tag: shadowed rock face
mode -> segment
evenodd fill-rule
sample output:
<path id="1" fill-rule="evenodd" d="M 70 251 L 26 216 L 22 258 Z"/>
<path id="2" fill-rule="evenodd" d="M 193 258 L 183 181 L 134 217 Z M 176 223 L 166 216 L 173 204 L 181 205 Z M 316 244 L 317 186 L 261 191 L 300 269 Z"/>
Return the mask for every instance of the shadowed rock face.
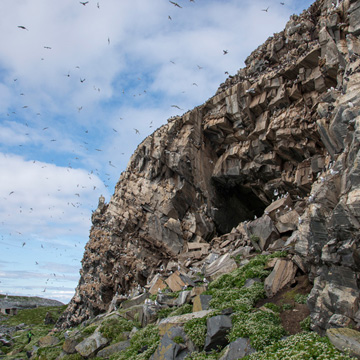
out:
<path id="1" fill-rule="evenodd" d="M 121 175 L 109 204 L 100 199 L 98 208 L 92 215 L 92 227 L 82 262 L 81 276 L 75 295 L 57 326 L 74 325 L 107 310 L 114 296 L 144 285 L 151 279 L 161 264 L 166 265 L 169 261 L 183 259 L 190 242 L 209 243 L 219 236 L 229 233 L 234 227 L 253 228 L 257 225 L 248 222 L 265 214 L 267 221 L 273 222 L 275 236 L 285 241 L 288 250 L 301 256 L 306 270 L 314 284 L 309 303 L 314 328 L 321 332 L 326 329 L 328 320 L 335 314 L 347 316 L 353 322 L 358 315 L 360 255 L 359 244 L 360 190 L 359 186 L 360 68 L 360 1 L 341 0 L 337 6 L 328 0 L 319 0 L 299 16 L 292 16 L 284 31 L 270 38 L 247 58 L 246 67 L 220 85 L 216 95 L 200 106 L 179 117 L 172 118 L 141 143 L 131 158 L 127 169 Z M 285 196 L 287 203 L 278 208 L 272 202 Z M 262 240 L 262 250 L 276 239 Z M 191 266 L 189 261 L 180 265 Z"/>

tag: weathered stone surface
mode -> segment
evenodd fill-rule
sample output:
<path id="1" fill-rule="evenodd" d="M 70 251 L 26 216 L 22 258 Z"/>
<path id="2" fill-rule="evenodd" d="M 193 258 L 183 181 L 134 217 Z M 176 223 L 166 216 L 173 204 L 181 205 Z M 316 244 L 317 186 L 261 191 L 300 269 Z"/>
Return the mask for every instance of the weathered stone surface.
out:
<path id="1" fill-rule="evenodd" d="M 146 299 L 148 298 L 148 294 L 147 293 L 143 293 L 143 294 L 137 296 L 130 299 L 126 301 L 122 302 L 121 307 L 125 309 L 129 308 L 133 306 L 142 304 L 145 300 Z"/>
<path id="2" fill-rule="evenodd" d="M 39 348 L 40 347 L 52 346 L 58 344 L 60 341 L 57 337 L 49 335 L 45 335 L 47 336 L 41 337 L 38 341 Z"/>
<path id="3" fill-rule="evenodd" d="M 175 271 L 172 275 L 165 280 L 166 283 L 172 291 L 179 291 L 188 286 L 195 286 L 195 283 L 188 277 L 178 271 Z"/>
<path id="4" fill-rule="evenodd" d="M 273 270 L 268 277 L 264 280 L 264 286 L 267 297 L 273 297 L 276 293 L 287 285 L 293 283 L 295 276 L 297 268 L 295 264 L 291 260 L 278 259 L 275 265 Z"/>
<path id="5" fill-rule="evenodd" d="M 212 297 L 211 295 L 197 295 L 193 300 L 193 312 L 203 311 L 204 310 L 208 310 L 209 308 L 209 303 Z"/>
<path id="6" fill-rule="evenodd" d="M 227 333 L 229 332 L 232 327 L 232 323 L 230 318 L 225 315 L 217 315 L 219 316 L 212 317 L 207 319 L 207 332 L 204 349 L 206 351 L 210 351 L 213 349 L 227 345 L 228 341 L 226 338 Z"/>
<path id="7" fill-rule="evenodd" d="M 127 349 L 130 345 L 130 341 L 128 340 L 124 341 L 122 341 L 111 345 L 104 348 L 97 353 L 97 357 L 101 358 L 105 358 L 115 353 L 120 352 Z"/>
<path id="8" fill-rule="evenodd" d="M 231 272 L 237 268 L 237 265 L 235 261 L 231 258 L 230 254 L 226 254 L 220 257 L 205 268 L 205 273 L 206 277 L 208 277 L 213 280 L 225 273 Z"/>
<path id="9" fill-rule="evenodd" d="M 196 318 L 201 318 L 211 313 L 211 310 L 206 310 L 202 311 L 178 316 L 169 317 L 160 321 L 158 325 L 159 327 L 159 332 L 162 337 L 169 328 L 176 326 L 182 326 L 186 322 L 189 320 Z"/>
<path id="10" fill-rule="evenodd" d="M 152 295 L 153 295 L 157 294 L 159 290 L 163 290 L 164 289 L 168 286 L 167 285 L 164 280 L 164 279 L 161 278 L 161 275 L 157 275 L 154 279 L 154 281 L 150 283 L 149 293 Z"/>
<path id="11" fill-rule="evenodd" d="M 157 313 L 160 308 L 160 306 L 156 305 L 144 305 L 140 307 L 139 316 L 139 320 L 140 324 L 144 327 L 149 324 L 154 323 L 157 319 Z"/>
<path id="12" fill-rule="evenodd" d="M 63 347 L 62 346 L 63 351 L 67 353 L 68 354 L 72 354 L 76 353 L 76 351 L 75 347 L 78 345 L 79 341 L 74 339 L 68 338 L 64 340 Z"/>
<path id="13" fill-rule="evenodd" d="M 185 345 L 187 337 L 184 331 L 181 327 L 173 327 L 168 329 L 164 335 L 161 339 L 160 343 L 153 356 L 153 360 L 181 360 L 185 358 L 189 354 L 189 350 L 187 349 Z M 175 337 L 183 339 L 183 343 L 174 342 L 173 340 Z"/>
<path id="14" fill-rule="evenodd" d="M 105 346 L 109 343 L 109 340 L 102 336 L 99 332 L 95 331 L 94 333 L 85 339 L 77 345 L 76 345 L 75 349 L 81 356 L 88 357 L 94 354 Z"/>
<path id="15" fill-rule="evenodd" d="M 253 236 L 259 239 L 258 242 L 261 250 L 266 250 L 271 243 L 275 240 L 279 238 L 279 233 L 275 226 L 275 225 L 269 216 L 266 215 L 262 217 L 249 223 L 248 228 L 249 237 L 251 238 Z"/>
<path id="16" fill-rule="evenodd" d="M 333 345 L 341 351 L 349 350 L 350 355 L 355 357 L 360 358 L 360 332 L 358 331 L 347 328 L 331 328 L 326 331 L 326 334 Z"/>
<path id="17" fill-rule="evenodd" d="M 175 302 L 176 306 L 181 306 L 189 302 L 190 302 L 191 296 L 191 291 L 183 291 L 181 292 L 180 292 L 178 297 L 176 298 Z"/>
<path id="18" fill-rule="evenodd" d="M 251 347 L 250 343 L 250 339 L 244 338 L 240 338 L 230 343 L 226 348 L 224 352 L 224 355 L 218 360 L 235 360 L 240 359 L 256 351 L 256 350 Z"/>

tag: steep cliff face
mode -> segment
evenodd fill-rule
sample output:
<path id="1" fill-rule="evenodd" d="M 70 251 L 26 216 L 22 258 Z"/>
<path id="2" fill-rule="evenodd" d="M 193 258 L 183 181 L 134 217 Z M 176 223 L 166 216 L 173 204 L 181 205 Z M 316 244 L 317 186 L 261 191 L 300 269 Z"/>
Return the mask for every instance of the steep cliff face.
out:
<path id="1" fill-rule="evenodd" d="M 218 243 L 226 239 L 237 240 L 235 247 L 258 246 L 264 251 L 275 244 L 301 257 L 303 270 L 314 283 L 309 302 L 314 330 L 323 331 L 329 322 L 341 326 L 359 321 L 360 222 L 359 151 L 360 125 L 360 1 L 341 1 L 319 0 L 299 16 L 292 16 L 284 31 L 274 35 L 248 57 L 246 66 L 220 86 L 215 96 L 183 116 L 172 118 L 139 145 L 118 183 L 109 204 L 100 199 L 98 208 L 93 214 L 90 236 L 82 262 L 81 278 L 74 297 L 58 326 L 73 325 L 107 310 L 115 295 L 127 293 L 146 284 L 160 268 L 165 268 L 176 262 L 185 271 L 192 271 L 204 254 L 191 255 L 189 243 Z M 254 245 L 251 235 L 260 221 L 272 234 Z"/>

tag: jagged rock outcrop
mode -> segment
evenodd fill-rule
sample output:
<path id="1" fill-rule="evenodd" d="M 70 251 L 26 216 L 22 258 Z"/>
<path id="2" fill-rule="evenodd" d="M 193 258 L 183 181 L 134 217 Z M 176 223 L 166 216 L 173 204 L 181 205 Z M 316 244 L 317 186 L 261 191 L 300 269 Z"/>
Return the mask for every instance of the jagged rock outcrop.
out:
<path id="1" fill-rule="evenodd" d="M 247 58 L 246 66 L 220 86 L 216 94 L 202 105 L 180 116 L 172 118 L 141 143 L 131 158 L 127 169 L 121 175 L 109 204 L 100 199 L 98 208 L 92 215 L 92 227 L 82 262 L 81 277 L 75 295 L 57 326 L 71 326 L 107 310 L 115 296 L 142 288 L 158 273 L 174 271 L 178 268 L 185 272 L 199 272 L 207 263 L 207 256 L 219 256 L 231 251 L 238 253 L 257 250 L 285 249 L 297 256 L 299 271 L 308 274 L 314 285 L 309 301 L 313 328 L 322 333 L 341 316 L 344 323 L 357 325 L 359 320 L 360 228 L 359 144 L 360 124 L 360 0 L 319 0 L 299 16 L 293 15 L 282 32 L 271 37 Z"/>

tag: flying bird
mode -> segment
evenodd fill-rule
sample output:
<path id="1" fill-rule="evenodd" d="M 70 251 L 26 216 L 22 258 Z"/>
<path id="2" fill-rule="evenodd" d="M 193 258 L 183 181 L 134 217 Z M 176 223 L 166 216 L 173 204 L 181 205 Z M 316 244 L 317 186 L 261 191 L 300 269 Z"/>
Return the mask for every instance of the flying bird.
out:
<path id="1" fill-rule="evenodd" d="M 108 43 L 110 46 L 110 38 L 108 36 Z"/>
<path id="2" fill-rule="evenodd" d="M 14 191 L 12 191 L 8 194 L 10 195 L 14 193 Z"/>
<path id="3" fill-rule="evenodd" d="M 97 3 L 97 7 L 100 8 L 100 5 L 98 1 Z"/>
<path id="4" fill-rule="evenodd" d="M 52 48 L 48 46 L 44 46 L 45 49 L 52 49 Z"/>
<path id="5" fill-rule="evenodd" d="M 198 65 L 197 66 L 199 70 L 203 69 L 204 68 Z"/>
<path id="6" fill-rule="evenodd" d="M 169 0 L 170 3 L 177 7 L 182 8 L 178 3 L 174 2 Z"/>
<path id="7" fill-rule="evenodd" d="M 171 20 L 172 20 L 171 16 L 169 15 L 168 14 L 168 19 Z"/>
<path id="8" fill-rule="evenodd" d="M 139 130 L 135 128 L 134 129 L 136 134 L 140 134 Z"/>
<path id="9" fill-rule="evenodd" d="M 87 2 L 81 2 L 79 3 L 85 6 L 87 4 L 88 4 L 89 1 L 85 1 Z"/>
<path id="10" fill-rule="evenodd" d="M 176 105 L 172 105 L 170 106 L 178 109 L 180 110 L 184 110 L 182 109 L 178 106 Z"/>
<path id="11" fill-rule="evenodd" d="M 223 50 L 223 55 L 224 55 L 228 54 L 228 50 Z"/>
<path id="12" fill-rule="evenodd" d="M 26 244 L 26 242 L 23 242 L 22 246 L 23 248 Z"/>
<path id="13" fill-rule="evenodd" d="M 80 82 L 82 83 L 85 82 L 86 79 L 85 78 L 83 79 L 80 78 Z"/>
<path id="14" fill-rule="evenodd" d="M 199 86 L 195 83 L 194 83 L 191 85 L 197 86 Z"/>
<path id="15" fill-rule="evenodd" d="M 18 28 L 25 30 L 29 31 L 28 30 L 25 26 L 24 26 L 18 26 Z"/>
<path id="16" fill-rule="evenodd" d="M 284 2 L 280 2 L 281 5 L 285 5 L 285 3 Z"/>
<path id="17" fill-rule="evenodd" d="M 262 11 L 267 12 L 268 12 L 269 7 L 265 8 L 267 9 L 262 9 Z"/>

